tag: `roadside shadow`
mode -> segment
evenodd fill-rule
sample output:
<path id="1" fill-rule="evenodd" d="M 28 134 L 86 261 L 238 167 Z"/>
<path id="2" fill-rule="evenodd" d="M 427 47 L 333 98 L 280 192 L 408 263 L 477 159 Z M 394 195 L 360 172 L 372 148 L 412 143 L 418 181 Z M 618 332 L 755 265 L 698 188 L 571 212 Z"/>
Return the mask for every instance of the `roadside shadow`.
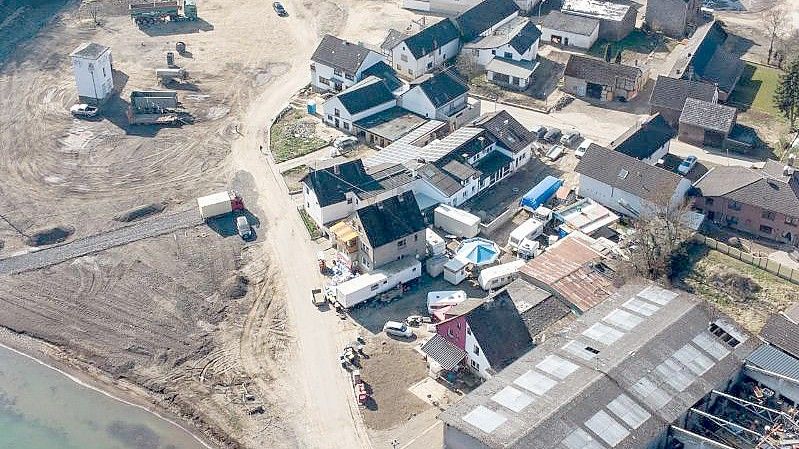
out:
<path id="1" fill-rule="evenodd" d="M 214 30 L 214 25 L 199 17 L 198 19 L 190 21 L 168 22 L 139 26 L 140 30 L 151 37 L 198 33 L 201 32 L 206 32 Z"/>

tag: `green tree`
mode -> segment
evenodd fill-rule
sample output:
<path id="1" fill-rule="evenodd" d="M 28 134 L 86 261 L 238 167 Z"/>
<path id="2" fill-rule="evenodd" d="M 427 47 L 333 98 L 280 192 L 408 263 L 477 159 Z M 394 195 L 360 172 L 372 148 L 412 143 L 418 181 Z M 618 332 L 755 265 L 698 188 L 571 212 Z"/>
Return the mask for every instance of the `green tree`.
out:
<path id="1" fill-rule="evenodd" d="M 780 76 L 779 83 L 775 91 L 774 100 L 777 107 L 785 116 L 789 121 L 791 129 L 793 129 L 797 118 L 799 117 L 799 57 L 795 57 L 788 66 L 786 72 Z"/>

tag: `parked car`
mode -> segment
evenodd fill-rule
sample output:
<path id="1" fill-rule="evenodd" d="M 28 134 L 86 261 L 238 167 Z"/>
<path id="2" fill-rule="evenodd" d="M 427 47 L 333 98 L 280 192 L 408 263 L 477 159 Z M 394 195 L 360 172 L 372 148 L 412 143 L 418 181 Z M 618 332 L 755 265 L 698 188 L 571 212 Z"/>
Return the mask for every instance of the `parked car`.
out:
<path id="1" fill-rule="evenodd" d="M 566 151 L 565 147 L 561 145 L 555 145 L 546 153 L 545 157 L 550 160 L 554 161 L 561 157 Z"/>
<path id="2" fill-rule="evenodd" d="M 560 143 L 568 147 L 573 147 L 577 143 L 581 136 L 581 134 L 577 131 L 571 131 L 564 134 L 560 139 Z"/>
<path id="3" fill-rule="evenodd" d="M 249 239 L 252 235 L 252 230 L 251 226 L 246 217 L 242 215 L 237 217 L 235 222 L 237 231 L 241 238 L 245 239 Z"/>
<path id="4" fill-rule="evenodd" d="M 352 136 L 340 136 L 333 141 L 333 146 L 340 149 L 344 149 L 351 148 L 357 145 L 359 141 L 356 137 Z"/>
<path id="5" fill-rule="evenodd" d="M 550 128 L 546 133 L 544 136 L 544 140 L 547 142 L 552 143 L 557 143 L 562 134 L 561 130 L 557 128 Z"/>
<path id="6" fill-rule="evenodd" d="M 73 116 L 80 117 L 95 117 L 98 113 L 98 108 L 87 104 L 75 104 L 70 108 L 70 112 Z"/>
<path id="7" fill-rule="evenodd" d="M 286 10 L 283 5 L 279 2 L 273 2 L 273 7 L 278 16 L 283 17 L 288 16 L 288 14 Z"/>
<path id="8" fill-rule="evenodd" d="M 685 175 L 690 172 L 695 165 L 697 161 L 697 157 L 692 155 L 686 158 L 678 167 L 677 169 L 679 173 Z"/>
<path id="9" fill-rule="evenodd" d="M 400 337 L 409 338 L 415 334 L 413 332 L 406 324 L 394 321 L 389 321 L 384 324 L 383 330 L 387 333 L 386 334 Z"/>
<path id="10" fill-rule="evenodd" d="M 575 151 L 575 155 L 578 159 L 582 158 L 585 154 L 590 145 L 594 143 L 593 141 L 589 139 L 584 139 Z"/>
<path id="11" fill-rule="evenodd" d="M 531 132 L 535 135 L 537 139 L 543 139 L 547 132 L 548 131 L 546 127 L 540 125 L 536 125 L 532 127 Z"/>

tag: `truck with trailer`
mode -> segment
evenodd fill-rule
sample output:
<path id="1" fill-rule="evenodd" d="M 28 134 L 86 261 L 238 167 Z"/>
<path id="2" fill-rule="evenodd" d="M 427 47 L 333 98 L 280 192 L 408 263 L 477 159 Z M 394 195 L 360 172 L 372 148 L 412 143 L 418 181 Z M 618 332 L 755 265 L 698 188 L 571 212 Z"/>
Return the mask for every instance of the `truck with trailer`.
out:
<path id="1" fill-rule="evenodd" d="M 371 299 L 383 293 L 413 281 L 421 276 L 421 262 L 414 258 L 407 258 L 398 260 L 369 273 L 365 273 L 342 283 L 334 287 L 332 300 L 343 308 L 347 309 Z"/>
<path id="2" fill-rule="evenodd" d="M 480 231 L 480 218 L 466 211 L 443 204 L 434 209 L 434 224 L 448 233 L 458 237 L 467 238 L 476 237 Z"/>
<path id="3" fill-rule="evenodd" d="M 129 6 L 129 12 L 131 17 L 137 25 L 141 26 L 153 24 L 166 21 L 174 22 L 183 21 L 193 21 L 198 19 L 196 0 L 156 0 L 150 1 L 134 0 Z"/>
<path id="4" fill-rule="evenodd" d="M 244 209 L 244 204 L 242 198 L 236 192 L 226 191 L 225 191 L 197 198 L 198 207 L 201 218 L 205 220 L 221 215 Z"/>

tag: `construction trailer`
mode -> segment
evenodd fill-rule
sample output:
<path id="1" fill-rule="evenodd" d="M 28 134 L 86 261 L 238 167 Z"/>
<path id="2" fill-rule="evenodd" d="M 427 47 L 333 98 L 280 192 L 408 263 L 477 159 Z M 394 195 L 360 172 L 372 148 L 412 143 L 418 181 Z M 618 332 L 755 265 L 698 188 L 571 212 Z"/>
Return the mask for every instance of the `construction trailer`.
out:
<path id="1" fill-rule="evenodd" d="M 414 258 L 404 258 L 384 266 L 377 270 L 357 276 L 334 287 L 334 301 L 346 309 L 362 303 L 396 287 L 401 286 L 421 277 L 421 262 Z"/>
<path id="2" fill-rule="evenodd" d="M 546 176 L 545 178 L 525 194 L 520 201 L 520 205 L 526 210 L 532 213 L 539 207 L 547 202 L 557 191 L 563 184 L 563 180 L 552 176 Z"/>
<path id="3" fill-rule="evenodd" d="M 145 1 L 137 0 L 129 5 L 129 9 L 130 17 L 134 20 L 137 25 L 147 25 L 167 21 L 175 22 L 182 21 L 192 21 L 198 18 L 197 11 L 196 0 L 165 0 Z"/>
<path id="4" fill-rule="evenodd" d="M 477 236 L 479 233 L 480 218 L 464 210 L 442 204 L 435 208 L 434 213 L 434 222 L 435 226 L 450 234 L 464 238 L 471 238 Z"/>

